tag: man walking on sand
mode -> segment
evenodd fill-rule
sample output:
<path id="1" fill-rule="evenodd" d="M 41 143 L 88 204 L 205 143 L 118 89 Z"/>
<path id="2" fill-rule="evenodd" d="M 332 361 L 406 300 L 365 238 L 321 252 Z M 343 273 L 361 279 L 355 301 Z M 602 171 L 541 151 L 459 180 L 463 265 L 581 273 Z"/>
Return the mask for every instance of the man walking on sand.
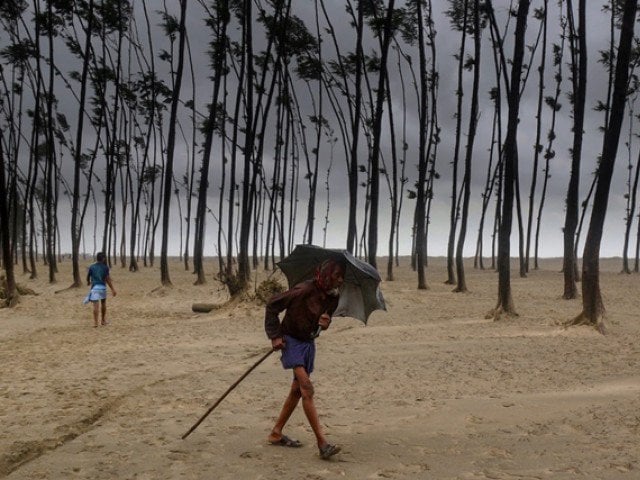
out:
<path id="1" fill-rule="evenodd" d="M 93 310 L 94 327 L 99 327 L 99 314 L 101 309 L 101 323 L 104 327 L 108 324 L 106 317 L 107 308 L 106 304 L 107 292 L 106 286 L 109 286 L 115 298 L 116 292 L 114 288 L 110 277 L 109 268 L 106 262 L 106 257 L 103 252 L 99 252 L 96 257 L 96 262 L 89 267 L 87 275 L 87 284 L 91 286 L 91 290 L 85 299 L 85 303 L 92 302 Z"/>
<path id="2" fill-rule="evenodd" d="M 294 378 L 288 395 L 277 420 L 268 437 L 270 444 L 291 447 L 301 447 L 302 443 L 281 433 L 301 398 L 305 414 L 316 437 L 320 457 L 325 460 L 340 452 L 340 447 L 328 443 L 323 433 L 314 401 L 314 388 L 309 376 L 314 369 L 315 349 L 314 339 L 319 335 L 319 330 L 326 330 L 331 322 L 331 316 L 338 306 L 339 290 L 344 281 L 345 265 L 335 260 L 327 260 L 317 270 L 314 279 L 302 282 L 285 292 L 274 296 L 267 303 L 265 315 L 265 331 L 271 342 L 273 349 L 282 351 L 281 361 L 284 368 L 293 370 Z M 278 315 L 287 310 L 281 323 Z"/>

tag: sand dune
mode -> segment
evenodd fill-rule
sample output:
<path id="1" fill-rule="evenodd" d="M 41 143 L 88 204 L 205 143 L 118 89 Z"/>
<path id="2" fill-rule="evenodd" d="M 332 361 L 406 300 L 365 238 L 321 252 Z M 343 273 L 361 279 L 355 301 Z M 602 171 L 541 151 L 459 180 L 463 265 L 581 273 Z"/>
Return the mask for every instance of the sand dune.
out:
<path id="1" fill-rule="evenodd" d="M 469 293 L 457 294 L 446 284 L 443 259 L 432 259 L 427 272 L 429 291 L 418 291 L 416 277 L 404 258 L 393 282 L 382 282 L 389 311 L 373 313 L 368 327 L 353 319 L 336 319 L 319 340 L 315 379 L 317 404 L 330 441 L 340 444 L 344 450 L 330 462 L 321 461 L 301 409 L 295 413 L 286 432 L 306 444 L 300 450 L 269 446 L 265 439 L 288 388 L 291 376 L 281 369 L 276 353 L 259 366 L 185 441 L 180 438 L 218 396 L 269 348 L 262 326 L 263 311 L 258 302 L 245 301 L 205 314 L 191 313 L 191 303 L 227 301 L 226 292 L 209 273 L 207 286 L 192 286 L 194 277 L 177 262 L 171 264 L 172 287 L 159 288 L 159 268 L 150 268 L 134 274 L 114 266 L 112 274 L 119 296 L 109 299 L 110 326 L 93 329 L 90 308 L 81 304 L 85 291 L 67 290 L 56 294 L 70 277 L 70 263 L 61 264 L 58 285 L 19 276 L 18 281 L 40 294 L 23 298 L 17 308 L 0 310 L 0 476 L 12 479 L 413 479 L 640 479 L 640 341 L 640 275 L 619 275 L 620 259 L 603 260 L 601 283 L 610 333 L 604 337 L 588 327 L 563 328 L 561 323 L 580 312 L 580 300 L 562 301 L 561 261 L 546 260 L 524 280 L 513 274 L 513 292 L 518 318 L 497 322 L 484 318 L 497 299 L 497 275 L 491 271 L 466 270 Z"/>

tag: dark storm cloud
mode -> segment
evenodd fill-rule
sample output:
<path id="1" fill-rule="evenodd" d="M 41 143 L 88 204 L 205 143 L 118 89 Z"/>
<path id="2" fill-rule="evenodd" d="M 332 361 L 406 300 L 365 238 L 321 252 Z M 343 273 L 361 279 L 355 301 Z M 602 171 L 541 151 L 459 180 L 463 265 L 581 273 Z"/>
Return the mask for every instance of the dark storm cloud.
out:
<path id="1" fill-rule="evenodd" d="M 429 254 L 444 254 L 446 245 L 452 172 L 450 163 L 454 153 L 457 68 L 456 55 L 461 34 L 451 29 L 450 22 L 443 12 L 449 2 L 433 1 L 436 31 L 437 66 L 440 76 L 438 111 L 442 135 L 437 164 L 440 178 L 436 184 L 430 229 Z M 596 61 L 599 51 L 609 48 L 608 14 L 601 12 L 602 2 L 592 1 L 587 4 L 589 72 L 581 181 L 581 197 L 586 194 L 602 145 L 602 133 L 597 130 L 603 124 L 603 114 L 592 110 L 597 101 L 605 99 L 608 79 L 602 65 Z M 547 208 L 544 214 L 544 243 L 541 247 L 541 255 L 561 255 L 561 228 L 564 221 L 565 192 L 569 180 L 571 135 L 571 109 L 566 94 L 570 86 L 567 52 L 563 66 L 562 107 L 557 116 L 556 139 L 553 146 L 557 156 L 551 161 Z M 320 149 L 323 164 L 320 169 L 317 229 L 321 230 L 327 202 L 330 207 L 327 241 L 335 246 L 342 246 L 346 227 L 347 188 L 344 151 L 340 143 L 332 150 L 325 142 Z M 472 214 L 466 253 L 473 254 L 478 218 L 478 210 L 485 181 L 491 137 L 493 107 L 488 93 L 496 81 L 488 35 L 485 31 L 480 92 L 480 114 L 472 168 Z M 199 2 L 188 2 L 187 26 L 193 62 L 196 105 L 197 112 L 205 113 L 212 91 L 211 77 L 213 73 L 208 53 L 211 31 L 205 23 L 207 13 Z M 522 99 L 519 129 L 520 182 L 522 199 L 526 203 L 531 182 L 535 132 L 539 53 L 538 49 Z M 621 254 L 626 166 L 623 136 L 612 187 L 610 205 L 602 253 L 609 256 Z M 165 4 L 171 15 L 179 15 L 177 2 L 153 2 L 147 2 L 157 73 L 170 85 L 170 64 L 156 59 L 161 50 L 171 51 L 170 39 L 160 26 L 162 16 L 159 12 Z M 416 178 L 418 136 L 416 102 L 412 81 L 405 64 L 405 83 L 407 99 L 407 166 L 408 186 L 412 188 Z M 326 0 L 327 10 L 343 55 L 353 51 L 355 46 L 355 33 L 342 0 Z M 220 140 L 216 139 L 210 177 L 210 208 L 216 212 L 220 187 Z M 396 55 L 393 51 L 390 58 L 393 109 L 398 130 L 403 113 Z M 294 0 L 291 13 L 301 18 L 315 36 L 315 2 L 311 0 Z M 472 75 L 466 71 L 464 78 L 461 161 L 465 154 Z M 414 202 L 405 198 L 402 225 L 402 253 L 408 253 Z M 137 36 L 149 57 L 148 34 L 141 2 L 134 2 Z M 191 151 L 179 134 L 177 141 L 175 175 L 179 178 L 187 172 L 187 158 Z M 559 43 L 558 3 L 549 1 L 549 52 L 553 43 Z M 297 82 L 297 96 L 304 119 L 313 113 L 311 98 L 305 86 Z M 388 193 L 382 181 L 381 199 L 380 239 L 384 239 L 388 228 Z M 336 56 L 333 42 L 325 31 L 327 25 L 320 10 L 323 54 L 326 60 Z M 186 64 L 181 95 L 183 101 L 191 100 L 193 94 L 190 65 Z M 60 47 L 61 71 L 79 69 L 77 61 Z M 548 59 L 544 95 L 553 95 L 555 68 Z M 274 141 L 272 132 L 267 132 L 264 164 L 269 174 Z M 493 1 L 500 22 L 506 22 L 510 0 Z M 533 45 L 539 23 L 530 16 L 527 34 L 527 45 Z M 546 147 L 550 112 L 546 105 L 543 109 L 542 145 Z M 364 51 L 368 54 L 378 50 L 378 43 L 367 30 Z M 76 102 L 61 106 L 71 124 L 75 126 Z M 181 123 L 190 142 L 189 110 L 181 109 Z M 381 152 L 385 160 L 391 158 L 389 134 L 382 138 Z M 505 38 L 505 53 L 511 57 L 514 19 Z M 302 178 L 298 197 L 301 210 L 306 203 L 308 190 Z M 228 75 L 229 102 L 233 102 L 236 85 L 235 74 Z M 256 53 L 266 47 L 258 25 L 255 33 Z M 324 190 L 325 172 L 332 158 L 330 191 Z M 326 104 L 324 114 L 337 132 L 337 121 Z M 228 33 L 237 40 L 240 34 L 237 24 L 233 18 Z M 404 52 L 412 57 L 417 66 L 417 50 L 403 44 Z M 202 136 L 197 134 L 196 169 L 200 161 Z M 209 218 L 208 238 L 214 238 L 215 222 Z M 366 164 L 364 140 L 360 147 L 361 163 Z M 370 73 L 370 81 L 374 86 L 377 81 L 377 73 Z M 467 54 L 471 54 L 472 43 L 467 43 Z M 537 179 L 540 185 L 542 172 L 540 166 Z M 384 131 L 390 131 L 385 117 Z M 360 213 L 360 229 L 365 221 Z M 518 241 L 515 228 L 512 240 Z M 541 2 L 534 2 L 532 8 L 540 6 Z M 308 134 L 314 128 L 308 124 Z M 503 114 L 506 120 L 506 101 Z M 364 201 L 360 198 L 361 213 Z M 88 139 L 94 133 L 87 131 Z"/>
<path id="2" fill-rule="evenodd" d="M 430 252 L 434 254 L 444 254 L 448 224 L 452 169 L 450 163 L 454 155 L 457 67 L 456 55 L 461 34 L 451 29 L 449 19 L 443 14 L 448 2 L 436 1 L 434 5 L 436 26 L 437 68 L 441 77 L 438 103 L 439 121 L 443 132 L 437 163 L 440 178 L 435 187 L 437 197 L 432 211 Z M 608 78 L 602 65 L 596 61 L 599 51 L 608 48 L 608 15 L 602 12 L 600 2 L 588 2 L 589 77 L 581 178 L 581 194 L 586 195 L 602 144 L 602 134 L 597 130 L 603 124 L 603 114 L 592 110 L 597 101 L 605 99 Z M 571 136 L 571 107 L 566 94 L 570 86 L 568 55 L 565 53 L 561 102 L 563 106 L 556 116 L 556 139 L 553 146 L 557 156 L 550 163 L 549 187 L 544 218 L 543 236 L 548 240 L 541 245 L 542 255 L 561 255 L 561 227 L 564 222 L 565 191 L 569 181 Z M 472 165 L 472 215 L 470 231 L 475 231 L 482 194 L 486 179 L 492 127 L 493 107 L 488 93 L 496 81 L 488 36 L 485 31 L 480 92 L 480 115 Z M 532 68 L 522 99 L 519 131 L 520 185 L 522 198 L 526 206 L 531 182 L 535 132 L 539 54 L 539 48 L 532 62 Z M 197 94 L 201 113 L 205 111 L 204 105 L 209 101 L 211 68 L 207 52 L 211 34 L 204 22 L 206 14 L 199 4 L 190 2 L 188 24 L 190 41 L 194 58 Z M 335 200 L 348 197 L 343 152 L 338 146 L 335 151 L 329 192 L 321 191 L 316 219 L 321 223 L 327 198 L 332 198 L 329 240 L 341 244 L 347 216 L 345 203 Z M 326 1 L 328 13 L 343 55 L 355 49 L 355 31 L 352 27 L 343 0 Z M 619 158 L 611 194 L 611 213 L 608 217 L 611 231 L 620 233 L 626 169 Z M 411 186 L 416 178 L 418 131 L 411 126 L 417 125 L 417 111 L 409 108 L 407 174 Z M 464 79 L 463 136 L 459 155 L 462 163 L 465 154 L 472 75 L 466 72 Z M 548 52 L 552 44 L 560 42 L 559 12 L 557 2 L 549 2 Z M 314 1 L 292 2 L 292 13 L 304 20 L 314 34 Z M 621 238 L 617 234 L 604 236 L 603 254 L 620 254 Z M 335 59 L 333 43 L 325 30 L 328 25 L 322 17 L 323 56 Z M 545 95 L 553 94 L 555 67 L 547 60 L 545 84 Z M 394 110 L 398 119 L 401 111 L 399 81 L 396 75 L 392 80 Z M 540 22 L 530 17 L 527 34 L 527 46 L 533 46 Z M 509 1 L 493 2 L 500 22 L 506 25 Z M 305 88 L 300 88 L 298 96 L 302 111 L 309 115 L 313 110 Z M 385 218 L 388 193 L 381 191 L 381 239 L 388 227 Z M 218 162 L 213 162 L 211 198 L 212 205 L 218 202 L 215 179 L 219 177 Z M 540 142 L 546 147 L 550 110 L 546 105 L 542 113 L 544 123 Z M 405 231 L 409 231 L 414 202 L 405 200 L 404 220 Z M 378 49 L 378 41 L 365 32 L 365 53 L 372 54 Z M 511 56 L 514 23 L 513 18 L 508 33 L 504 36 L 506 56 Z M 416 105 L 411 82 L 407 74 L 404 80 L 410 105 Z M 384 158 L 390 158 L 390 142 L 387 134 L 382 140 L 381 150 Z M 155 29 L 156 50 L 167 43 L 167 38 Z M 184 81 L 183 98 L 190 98 L 190 81 Z M 256 52 L 265 47 L 264 40 L 256 33 Z M 404 45 L 404 52 L 417 59 L 416 48 Z M 301 187 L 298 199 L 304 205 L 308 190 Z M 321 152 L 328 164 L 329 145 L 322 145 Z M 363 143 L 360 148 L 361 163 L 365 163 L 366 150 Z M 237 25 L 233 24 L 230 33 L 235 39 L 239 36 Z M 473 240 L 468 240 L 467 254 L 472 254 Z M 263 160 L 267 169 L 271 163 L 268 152 Z M 373 85 L 377 80 L 377 73 L 371 73 L 370 80 Z M 334 122 L 331 112 L 325 109 L 325 117 Z M 538 185 L 542 180 L 541 165 L 538 171 Z M 403 244 L 406 250 L 410 244 L 408 236 Z M 471 54 L 471 42 L 467 42 L 467 54 Z M 503 113 L 506 119 L 507 106 L 503 101 Z M 229 78 L 231 91 L 235 79 Z M 460 179 L 463 173 L 462 167 L 457 174 Z"/>

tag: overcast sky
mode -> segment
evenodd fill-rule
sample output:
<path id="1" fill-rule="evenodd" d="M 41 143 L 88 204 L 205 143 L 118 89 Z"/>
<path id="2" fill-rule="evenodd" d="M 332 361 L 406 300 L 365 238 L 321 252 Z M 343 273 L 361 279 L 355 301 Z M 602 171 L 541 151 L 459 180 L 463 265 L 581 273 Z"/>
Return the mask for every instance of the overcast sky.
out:
<path id="1" fill-rule="evenodd" d="M 437 167 L 440 177 L 436 185 L 429 240 L 429 254 L 445 255 L 449 224 L 449 194 L 451 187 L 451 167 L 455 138 L 455 123 L 457 63 L 455 58 L 460 40 L 460 32 L 453 31 L 443 11 L 449 2 L 439 0 L 433 2 L 436 18 L 437 68 L 441 77 L 438 104 L 439 119 L 442 129 L 442 143 L 439 148 Z M 607 76 L 602 64 L 597 62 L 599 51 L 609 48 L 609 14 L 602 11 L 602 2 L 589 0 L 588 5 L 588 66 L 587 113 L 580 194 L 582 199 L 586 194 L 602 147 L 602 134 L 597 128 L 603 124 L 603 114 L 592 110 L 597 101 L 604 101 L 607 89 Z M 565 197 L 569 180 L 570 162 L 569 148 L 572 138 L 569 102 L 564 92 L 560 99 L 562 107 L 558 114 L 554 147 L 556 155 L 551 164 L 548 196 L 544 213 L 540 249 L 541 256 L 561 256 Z M 472 213 L 468 231 L 466 254 L 471 256 L 475 249 L 482 189 L 485 181 L 493 108 L 487 92 L 496 84 L 487 31 L 485 31 L 481 77 L 479 130 L 474 150 L 472 198 Z M 626 182 L 628 155 L 625 146 L 628 134 L 628 127 L 621 141 L 610 198 L 610 204 L 601 251 L 602 256 L 620 256 L 623 248 Z M 539 53 L 538 49 L 522 100 L 518 141 L 519 148 L 522 200 L 528 203 L 535 132 Z M 331 218 L 328 242 L 334 247 L 343 247 L 346 222 L 345 202 L 335 201 L 347 197 L 344 163 L 340 149 L 336 149 L 331 186 Z M 344 0 L 326 1 L 331 20 L 337 31 L 343 53 L 354 50 L 355 32 L 349 25 Z M 550 58 L 551 44 L 560 42 L 558 2 L 551 0 L 549 4 L 550 14 L 549 18 L 547 74 L 545 95 L 553 95 L 555 71 Z M 413 107 L 408 114 L 407 142 L 409 146 L 407 173 L 411 185 L 418 176 L 415 169 L 418 139 L 417 113 Z M 381 187 L 380 254 L 386 253 L 386 237 L 388 229 L 388 192 L 384 183 Z M 405 198 L 401 242 L 404 254 L 410 252 L 410 232 L 414 202 Z M 305 20 L 313 32 L 314 0 L 297 0 L 292 3 L 293 13 Z M 192 45 L 204 47 L 208 38 L 207 29 L 197 26 L 200 20 L 191 15 L 194 27 L 189 30 Z M 394 79 L 394 114 L 398 126 L 402 113 L 398 75 Z M 539 22 L 530 15 L 526 44 L 532 46 L 539 29 Z M 493 2 L 498 16 L 504 23 L 509 4 L 518 2 L 499 0 Z M 472 75 L 468 72 L 465 76 L 465 112 L 469 110 Z M 542 144 L 547 144 L 546 135 L 550 119 L 550 108 L 544 107 Z M 568 55 L 565 54 L 562 89 L 566 93 L 569 88 Z M 329 38 L 324 35 L 323 50 L 327 58 L 336 55 Z M 513 20 L 506 38 L 508 56 L 512 53 L 511 42 L 515 25 Z M 383 139 L 382 154 L 390 158 L 388 137 Z M 639 140 L 633 139 L 632 160 L 635 166 Z M 517 229 L 514 223 L 512 252 L 516 253 Z M 540 166 L 535 208 L 540 197 L 541 171 Z M 542 7 L 543 1 L 531 1 L 531 10 Z M 407 52 L 417 61 L 416 51 L 405 46 Z M 317 212 L 319 221 L 324 214 L 322 201 Z M 366 51 L 371 52 L 376 44 L 369 39 Z M 204 80 L 200 92 L 208 93 L 208 84 Z M 469 127 L 466 114 L 463 123 L 465 135 Z M 322 146 L 321 152 L 329 156 L 329 146 Z M 299 98 L 304 103 L 304 90 L 300 89 Z M 409 83 L 407 69 L 404 83 Z M 392 56 L 390 61 L 395 65 L 396 57 Z M 582 240 L 588 227 L 585 223 Z M 468 41 L 468 53 L 473 44 Z M 489 240 L 486 230 L 485 246 Z"/>
<path id="2" fill-rule="evenodd" d="M 440 74 L 438 113 L 442 132 L 436 168 L 440 176 L 435 187 L 429 238 L 429 255 L 445 255 L 449 228 L 449 198 L 451 187 L 451 161 L 454 151 L 457 63 L 455 58 L 460 40 L 460 33 L 452 30 L 442 10 L 449 4 L 443 0 L 434 0 L 437 57 L 437 69 Z M 603 67 L 598 61 L 599 51 L 609 48 L 609 15 L 602 11 L 602 0 L 589 0 L 588 5 L 588 63 L 587 113 L 580 194 L 582 199 L 586 194 L 602 145 L 602 133 L 597 130 L 603 122 L 603 113 L 593 111 L 596 102 L 605 100 L 608 79 Z M 556 155 L 551 164 L 548 197 L 543 217 L 540 256 L 562 256 L 565 192 L 569 181 L 571 132 L 570 104 L 564 93 L 560 99 L 562 108 L 558 113 L 554 148 Z M 493 109 L 488 92 L 495 84 L 488 33 L 484 31 L 481 74 L 479 131 L 474 149 L 472 173 L 472 209 L 464 254 L 473 256 L 477 234 L 479 207 L 486 175 Z M 611 192 L 601 256 L 618 256 L 622 255 L 628 156 L 626 145 L 629 125 L 627 123 L 620 145 Z M 520 161 L 521 189 L 526 219 L 535 131 L 539 54 L 538 50 L 522 99 L 518 140 Z M 206 52 L 211 34 L 204 22 L 205 12 L 198 2 L 189 1 L 188 6 L 188 32 L 194 60 L 197 103 L 201 112 L 209 99 L 212 74 Z M 330 220 L 326 246 L 343 248 L 345 244 L 347 188 L 344 157 L 338 145 L 334 151 L 330 183 Z M 407 67 L 405 63 L 405 81 L 410 108 L 407 114 L 407 174 L 411 187 L 417 178 L 416 160 L 418 140 L 416 102 Z M 355 32 L 349 24 L 343 0 L 326 0 L 331 21 L 336 29 L 343 54 L 354 50 Z M 550 59 L 551 43 L 560 43 L 558 1 L 550 0 L 546 95 L 553 95 L 555 71 Z M 331 147 L 325 143 L 320 150 L 324 163 L 321 167 L 315 243 L 322 244 L 322 224 L 328 195 L 324 189 L 325 171 L 331 159 Z M 389 218 L 387 186 L 381 182 L 379 254 L 386 255 Z M 414 201 L 405 196 L 401 232 L 401 254 L 410 253 Z M 291 12 L 306 21 L 313 33 L 315 0 L 293 0 Z M 392 79 L 394 113 L 398 132 L 402 113 L 399 77 L 396 73 Z M 217 211 L 218 171 L 219 160 L 214 152 L 210 192 L 210 207 Z M 158 25 L 160 16 L 154 14 L 154 47 L 156 54 L 162 49 L 169 49 L 168 40 Z M 182 177 L 187 149 L 182 139 L 177 138 L 175 177 Z M 306 115 L 311 115 L 311 103 L 307 89 L 298 88 L 298 98 Z M 494 5 L 502 25 L 506 19 L 510 0 L 496 0 Z M 530 15 L 526 45 L 532 45 L 540 24 Z M 464 111 L 469 111 L 472 76 L 469 71 L 465 75 Z M 188 100 L 192 95 L 190 72 L 186 67 L 181 98 Z M 207 254 L 214 253 L 215 225 L 209 216 Z M 141 40 L 146 38 L 140 2 L 134 2 Z M 323 54 L 326 58 L 336 57 L 330 37 L 324 35 Z M 543 111 L 543 146 L 546 142 L 551 110 L 546 106 Z M 507 56 L 512 56 L 513 19 L 505 40 Z M 563 92 L 569 90 L 568 57 L 565 53 Z M 639 140 L 634 138 L 630 149 L 633 166 L 637 161 Z M 388 134 L 383 140 L 381 151 L 384 158 L 390 158 Z M 377 44 L 368 34 L 365 52 L 370 54 Z M 514 221 L 512 254 L 517 252 L 517 227 Z M 300 188 L 300 211 L 306 206 L 305 189 Z M 485 229 L 485 253 L 489 253 L 490 232 Z M 173 254 L 178 254 L 179 244 L 176 236 L 170 247 Z M 60 68 L 65 71 L 65 54 L 59 49 Z M 177 2 L 163 2 L 177 15 Z M 405 45 L 405 51 L 417 61 L 417 52 Z M 468 120 L 465 112 L 463 123 L 465 148 Z M 68 117 L 74 118 L 75 104 L 69 102 Z M 161 2 L 149 1 L 150 10 L 161 8 Z M 257 32 L 255 51 L 264 47 Z M 533 0 L 532 9 L 541 7 L 544 2 Z M 361 163 L 365 163 L 365 149 L 360 147 Z M 269 166 L 271 149 L 264 158 L 265 165 Z M 184 127 L 188 127 L 186 112 L 182 112 Z M 335 122 L 326 106 L 325 117 Z M 359 216 L 359 229 L 361 234 L 364 218 Z M 538 185 L 541 185 L 542 165 L 538 173 Z M 396 64 L 397 58 L 393 53 L 389 63 Z M 158 61 L 158 68 L 167 70 L 167 66 Z M 60 229 L 68 230 L 63 217 Z M 303 231 L 301 226 L 297 231 L 300 242 Z M 536 210 L 540 195 L 540 189 L 536 193 Z M 583 240 L 588 226 L 588 216 L 584 227 Z M 371 81 L 375 84 L 378 75 L 372 74 Z M 469 54 L 473 42 L 467 41 Z M 66 70 L 78 69 L 76 65 Z"/>

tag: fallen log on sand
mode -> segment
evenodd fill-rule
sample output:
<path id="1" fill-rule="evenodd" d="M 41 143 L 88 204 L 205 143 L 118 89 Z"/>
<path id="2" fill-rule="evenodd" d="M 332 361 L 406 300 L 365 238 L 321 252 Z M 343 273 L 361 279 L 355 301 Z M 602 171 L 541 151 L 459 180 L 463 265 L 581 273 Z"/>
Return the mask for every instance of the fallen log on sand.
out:
<path id="1" fill-rule="evenodd" d="M 195 303 L 193 304 L 192 305 L 192 311 L 195 312 L 203 313 L 207 313 L 213 310 L 220 308 L 220 305 L 216 304 L 208 303 Z"/>

